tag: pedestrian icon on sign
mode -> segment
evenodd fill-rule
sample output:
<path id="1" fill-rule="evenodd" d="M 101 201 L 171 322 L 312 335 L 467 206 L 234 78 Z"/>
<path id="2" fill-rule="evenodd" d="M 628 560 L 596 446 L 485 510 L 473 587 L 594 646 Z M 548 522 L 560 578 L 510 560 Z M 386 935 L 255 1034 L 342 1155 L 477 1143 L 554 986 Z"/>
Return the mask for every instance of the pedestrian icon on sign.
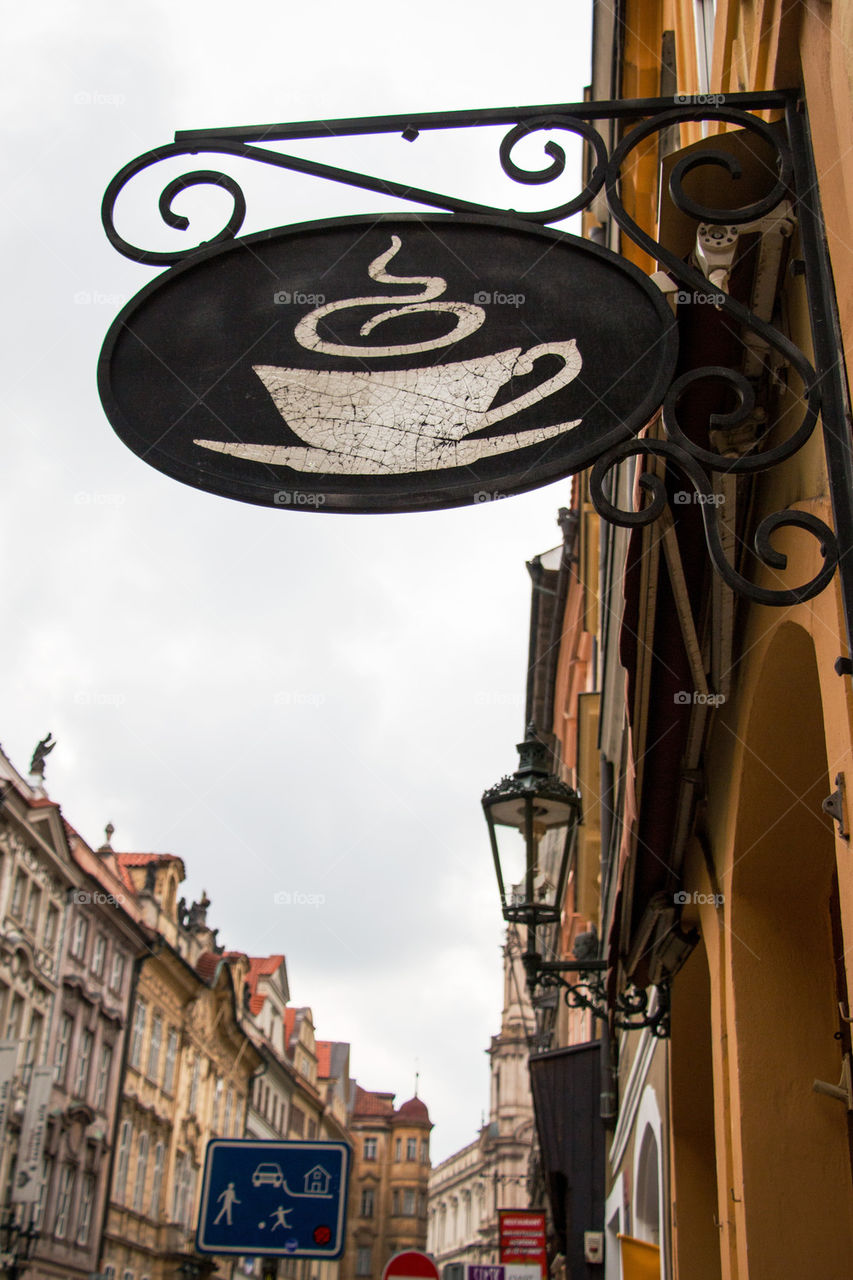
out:
<path id="1" fill-rule="evenodd" d="M 222 1207 L 214 1221 L 214 1225 L 218 1224 L 224 1215 L 225 1216 L 227 1225 L 232 1226 L 232 1209 L 233 1205 L 242 1203 L 236 1198 L 234 1183 L 230 1182 L 227 1187 L 217 1198 L 217 1202 L 222 1202 Z"/>

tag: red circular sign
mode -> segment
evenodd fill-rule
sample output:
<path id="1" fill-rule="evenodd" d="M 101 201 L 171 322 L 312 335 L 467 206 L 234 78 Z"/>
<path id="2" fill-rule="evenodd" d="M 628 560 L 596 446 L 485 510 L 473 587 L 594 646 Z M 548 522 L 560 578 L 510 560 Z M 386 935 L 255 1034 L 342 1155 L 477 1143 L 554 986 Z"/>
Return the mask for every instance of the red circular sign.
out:
<path id="1" fill-rule="evenodd" d="M 415 1250 L 410 1250 L 399 1253 L 391 1258 L 384 1268 L 382 1280 L 439 1280 L 439 1270 L 437 1265 L 431 1257 L 425 1253 Z"/>
<path id="2" fill-rule="evenodd" d="M 325 1225 L 320 1225 L 315 1228 L 313 1232 L 313 1237 L 316 1244 L 320 1245 L 329 1243 L 332 1234 L 329 1226 Z"/>

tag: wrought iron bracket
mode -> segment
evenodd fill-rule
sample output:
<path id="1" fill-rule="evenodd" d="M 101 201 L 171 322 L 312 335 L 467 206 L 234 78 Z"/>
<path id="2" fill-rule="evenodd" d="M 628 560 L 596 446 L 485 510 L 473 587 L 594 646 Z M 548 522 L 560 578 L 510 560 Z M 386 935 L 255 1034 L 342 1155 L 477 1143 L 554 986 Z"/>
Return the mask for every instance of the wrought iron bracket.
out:
<path id="1" fill-rule="evenodd" d="M 677 211 L 701 224 L 743 228 L 786 204 L 799 226 L 798 259 L 810 318 L 813 360 L 779 328 L 721 289 L 714 307 L 745 347 L 774 353 L 771 372 L 785 368 L 800 408 L 800 422 L 789 425 L 789 406 L 769 415 L 746 451 L 733 455 L 696 442 L 755 423 L 755 382 L 738 369 L 715 365 L 691 370 L 673 383 L 663 405 L 664 439 L 629 439 L 599 457 L 592 469 L 589 492 L 602 518 L 627 527 L 651 524 L 671 501 L 665 477 L 677 476 L 700 508 L 711 565 L 733 591 L 762 605 L 787 606 L 814 598 L 838 573 L 850 654 L 853 648 L 853 451 L 839 325 L 807 113 L 798 90 L 723 95 L 560 104 L 179 131 L 170 143 L 147 152 L 124 166 L 107 187 L 101 212 L 106 233 L 116 250 L 137 262 L 170 267 L 206 246 L 236 238 L 247 214 L 247 198 L 235 176 L 216 167 L 195 167 L 166 179 L 157 203 L 162 222 L 176 231 L 190 232 L 189 220 L 172 207 L 177 195 L 191 187 L 216 186 L 231 196 L 232 208 L 224 227 L 202 243 L 190 234 L 190 246 L 167 250 L 135 246 L 116 229 L 116 203 L 129 184 L 146 170 L 205 154 L 244 164 L 248 161 L 396 199 L 407 209 L 426 207 L 460 215 L 480 214 L 509 226 L 552 226 L 585 209 L 606 207 L 625 238 L 656 261 L 683 292 L 707 294 L 707 277 L 639 226 L 623 203 L 624 168 L 673 126 L 706 121 L 717 134 L 673 164 L 667 193 Z M 566 152 L 558 137 L 570 135 L 583 141 L 588 161 L 582 190 L 544 199 L 537 210 L 499 207 L 302 156 L 286 146 L 312 140 L 386 134 L 412 147 L 425 132 L 460 131 L 467 136 L 495 128 L 505 129 L 495 156 L 504 174 L 522 189 L 568 182 Z M 777 587 L 757 584 L 728 558 L 716 502 L 715 475 L 751 476 L 783 463 L 801 449 L 820 422 L 835 530 L 810 513 L 789 508 L 764 516 L 754 535 L 754 557 L 776 578 L 788 563 L 772 541 L 779 529 L 796 528 L 815 540 L 823 563 L 808 582 Z M 690 173 L 711 166 L 730 191 L 736 191 L 742 168 L 717 126 L 737 130 L 770 155 L 765 192 L 733 209 L 706 205 L 691 193 Z M 610 495 L 609 472 L 628 460 L 658 462 L 638 476 L 644 504 L 639 510 L 619 511 Z M 684 402 L 701 382 L 714 385 L 736 408 L 708 415 L 703 431 L 688 430 L 680 420 Z M 520 144 L 540 136 L 544 162 L 536 168 Z"/>
<path id="2" fill-rule="evenodd" d="M 668 1038 L 670 1027 L 670 982 L 666 979 L 646 990 L 632 984 L 612 997 L 608 992 L 604 975 L 608 966 L 605 959 L 590 959 L 579 961 L 543 961 L 538 954 L 528 953 L 523 957 L 531 987 L 562 989 L 567 1007 L 588 1009 L 596 1017 L 621 1030 L 636 1030 L 648 1028 L 656 1038 Z"/>

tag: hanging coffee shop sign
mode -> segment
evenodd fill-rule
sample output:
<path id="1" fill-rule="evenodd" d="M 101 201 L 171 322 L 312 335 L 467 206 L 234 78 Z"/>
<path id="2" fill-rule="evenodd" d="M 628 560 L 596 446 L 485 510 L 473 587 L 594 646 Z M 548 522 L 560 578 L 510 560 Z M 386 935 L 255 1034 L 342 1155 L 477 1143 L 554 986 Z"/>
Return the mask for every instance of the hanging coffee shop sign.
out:
<path id="1" fill-rule="evenodd" d="M 699 98 L 598 102 L 188 131 L 125 165 L 106 189 L 101 217 L 110 243 L 131 260 L 170 268 L 131 301 L 109 330 L 98 365 L 101 400 L 119 437 L 146 462 L 189 485 L 240 500 L 294 510 L 345 512 L 418 511 L 506 497 L 590 467 L 589 496 L 603 519 L 626 526 L 651 524 L 667 510 L 672 481 L 694 493 L 712 566 L 731 589 L 762 603 L 784 606 L 814 597 L 839 572 L 849 636 L 853 623 L 853 463 L 834 297 L 805 106 L 796 90 Z M 648 235 L 622 203 L 622 170 L 683 124 L 702 121 L 715 135 L 685 152 L 670 169 L 667 199 L 690 228 L 745 228 L 783 206 L 794 209 L 812 331 L 813 361 L 782 331 L 722 289 L 712 299 L 723 324 L 744 350 L 764 349 L 790 374 L 800 420 L 781 412 L 742 453 L 708 447 L 717 426 L 736 433 L 754 409 L 754 387 L 741 367 L 702 366 L 695 350 L 676 379 L 676 326 L 668 304 L 651 281 L 625 258 L 551 226 L 586 208 L 612 219 L 623 239 L 658 264 L 687 299 L 707 296 L 708 280 L 690 259 Z M 278 228 L 237 239 L 246 213 L 245 195 L 233 176 L 218 169 L 193 169 L 167 181 L 158 200 L 162 221 L 180 232 L 190 227 L 172 203 L 185 188 L 214 184 L 232 198 L 231 216 L 212 241 L 169 251 L 136 247 L 117 231 L 114 216 L 119 197 L 138 174 L 201 153 L 251 161 L 393 198 L 438 212 L 364 216 Z M 567 170 L 560 134 L 582 138 L 587 153 L 583 188 L 576 196 L 533 212 L 501 209 L 283 151 L 288 142 L 383 134 L 412 143 L 425 131 L 451 130 L 466 138 L 497 125 L 506 129 L 498 153 L 503 172 L 521 187 L 551 187 Z M 771 542 L 778 529 L 795 526 L 819 545 L 822 564 L 811 580 L 792 586 L 758 586 L 730 561 L 714 494 L 718 473 L 747 477 L 782 464 L 802 447 L 820 422 L 836 531 L 807 510 L 785 509 L 763 516 L 754 533 L 754 555 L 776 573 L 787 563 Z M 697 386 L 720 387 L 731 410 L 707 410 L 704 428 L 685 431 L 679 415 Z M 639 463 L 638 509 L 624 510 L 614 503 L 613 469 L 630 460 Z M 737 136 L 756 149 L 759 189 L 738 197 L 742 155 Z M 539 134 L 547 161 L 538 168 L 518 156 Z M 662 431 L 640 435 L 659 408 Z"/>
<path id="2" fill-rule="evenodd" d="M 122 312 L 107 336 L 98 373 L 102 400 L 118 436 L 141 458 L 180 481 L 242 501 L 321 511 L 407 511 L 452 506 L 520 492 L 588 466 L 605 449 L 639 430 L 659 406 L 672 375 L 676 349 L 674 318 L 659 290 L 625 260 L 593 244 L 559 232 L 481 218 L 410 214 L 391 218 L 358 217 L 269 231 L 198 253 L 153 282 Z"/>

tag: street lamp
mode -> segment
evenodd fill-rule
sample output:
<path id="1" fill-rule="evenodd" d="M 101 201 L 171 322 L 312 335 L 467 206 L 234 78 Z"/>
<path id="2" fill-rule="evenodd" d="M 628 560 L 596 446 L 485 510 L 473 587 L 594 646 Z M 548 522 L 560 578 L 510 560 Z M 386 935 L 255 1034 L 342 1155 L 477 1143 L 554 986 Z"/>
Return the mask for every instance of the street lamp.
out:
<path id="1" fill-rule="evenodd" d="M 537 738 L 534 724 L 529 724 L 524 742 L 518 745 L 519 768 L 483 794 L 482 802 L 488 828 L 504 919 L 525 925 L 528 933 L 522 959 L 532 997 L 538 988 L 562 988 L 568 1007 L 589 1009 L 600 1020 L 612 1019 L 615 1026 L 624 1029 L 649 1028 L 655 1037 L 669 1034 L 669 974 L 657 982 L 653 1001 L 646 990 L 633 985 L 609 994 L 605 980 L 608 963 L 600 954 L 599 937 L 594 930 L 575 938 L 572 960 L 545 960 L 537 948 L 537 932 L 541 927 L 559 924 L 580 811 L 580 794 L 556 777 L 549 768 L 549 749 Z M 512 831 L 518 867 L 518 834 L 523 839 L 523 876 L 507 897 L 505 866 L 510 866 L 513 852 L 506 849 L 506 836 Z"/>
<path id="2" fill-rule="evenodd" d="M 537 951 L 537 932 L 541 927 L 559 923 L 576 829 L 580 819 L 580 797 L 577 791 L 556 777 L 550 769 L 549 749 L 537 736 L 533 723 L 528 726 L 524 742 L 518 744 L 519 768 L 483 794 L 482 803 L 488 827 L 504 920 L 526 925 L 526 946 L 522 957 L 531 991 L 535 985 L 542 965 L 542 957 Z M 514 855 L 517 867 L 520 852 L 523 856 L 522 878 L 507 896 L 504 867 L 510 868 Z M 523 850 L 518 847 L 519 834 L 523 842 Z"/>

